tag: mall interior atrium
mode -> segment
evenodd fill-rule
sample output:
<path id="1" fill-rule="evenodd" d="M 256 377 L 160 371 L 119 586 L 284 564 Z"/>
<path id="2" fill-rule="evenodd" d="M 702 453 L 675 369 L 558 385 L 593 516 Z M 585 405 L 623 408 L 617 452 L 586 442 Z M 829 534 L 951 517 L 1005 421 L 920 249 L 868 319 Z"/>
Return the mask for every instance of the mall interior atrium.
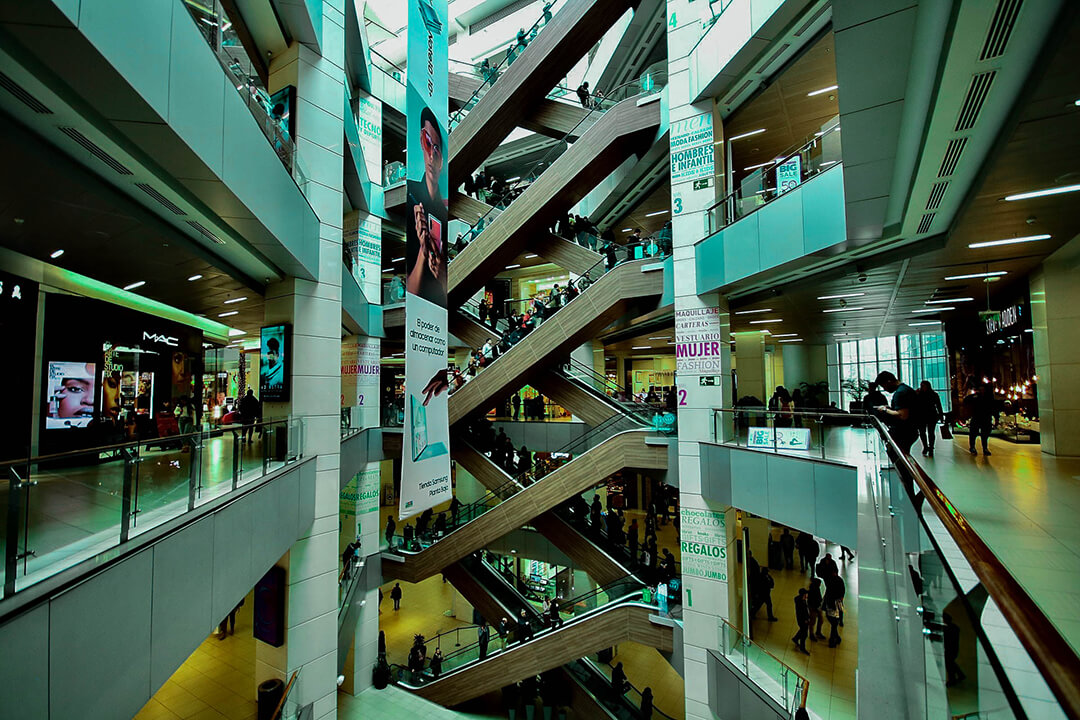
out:
<path id="1" fill-rule="evenodd" d="M 304 720 L 402 718 L 565 720 L 1080 720 L 1080 3 L 1075 0 L 0 0 L 0 146 L 12 170 L 0 183 L 0 363 L 12 409 L 0 438 L 0 720 Z"/>

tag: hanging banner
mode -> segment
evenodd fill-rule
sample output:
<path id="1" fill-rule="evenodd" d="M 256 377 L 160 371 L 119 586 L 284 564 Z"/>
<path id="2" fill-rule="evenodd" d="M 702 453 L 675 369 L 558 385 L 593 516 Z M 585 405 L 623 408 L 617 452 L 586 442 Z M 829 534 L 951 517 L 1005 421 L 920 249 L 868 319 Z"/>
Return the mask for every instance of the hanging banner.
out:
<path id="1" fill-rule="evenodd" d="M 357 90 L 357 123 L 361 149 L 369 180 L 376 185 L 382 185 L 382 103 L 361 90 Z"/>
<path id="2" fill-rule="evenodd" d="M 406 364 L 403 457 L 399 518 L 404 519 L 451 499 L 452 490 L 450 472 L 447 376 L 447 314 L 448 180 L 446 163 L 448 102 L 447 0 L 409 0 L 408 19 L 407 154 L 406 183 Z"/>
<path id="3" fill-rule="evenodd" d="M 727 582 L 727 544 L 725 512 L 719 511 L 682 507 L 680 512 L 681 518 L 680 535 L 681 563 L 682 575 Z"/>
<path id="4" fill-rule="evenodd" d="M 381 368 L 381 339 L 365 336 L 350 336 L 342 339 L 341 360 L 341 408 L 357 408 L 352 417 L 353 427 L 358 428 L 378 427 L 380 418 L 380 400 L 379 387 Z"/>
<path id="5" fill-rule="evenodd" d="M 369 303 L 382 304 L 381 277 L 381 243 L 382 235 L 381 218 L 358 210 L 346 216 L 344 232 L 345 241 L 349 254 L 353 258 L 352 273 Z"/>
<path id="6" fill-rule="evenodd" d="M 715 375 L 723 372 L 721 355 L 725 348 L 724 327 L 725 314 L 721 313 L 720 307 L 706 307 L 682 309 L 675 312 L 676 361 L 678 376 L 683 377 L 701 375 Z"/>

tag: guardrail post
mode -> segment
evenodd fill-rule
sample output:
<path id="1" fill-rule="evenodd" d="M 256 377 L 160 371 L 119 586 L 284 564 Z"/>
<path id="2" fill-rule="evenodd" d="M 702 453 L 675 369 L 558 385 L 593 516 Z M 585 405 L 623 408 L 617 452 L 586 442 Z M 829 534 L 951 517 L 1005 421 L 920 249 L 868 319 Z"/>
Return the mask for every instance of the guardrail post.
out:
<path id="1" fill-rule="evenodd" d="M 188 511 L 194 510 L 196 500 L 201 493 L 201 455 L 202 451 L 201 432 L 192 438 L 189 454 L 189 486 Z"/>
<path id="2" fill-rule="evenodd" d="M 31 487 L 38 483 L 31 481 L 23 481 L 13 467 L 8 467 L 8 474 L 9 485 L 5 561 L 5 579 L 3 597 L 7 598 L 15 594 L 15 588 L 18 560 L 35 555 L 34 551 L 28 548 L 29 493 Z M 24 527 L 23 553 L 18 552 L 19 522 L 24 506 L 27 512 L 27 521 Z M 19 491 L 25 489 L 25 503 L 22 495 Z"/>
<path id="3" fill-rule="evenodd" d="M 233 443 L 232 470 L 232 482 L 231 484 L 232 490 L 237 490 L 240 473 L 242 447 L 241 442 L 242 434 L 236 430 L 232 429 Z"/>
<path id="4" fill-rule="evenodd" d="M 122 496 L 120 543 L 126 542 L 130 535 L 130 528 L 134 525 L 135 517 L 139 511 L 137 507 L 137 466 L 140 461 L 127 447 L 120 451 L 125 463 L 125 469 Z"/>

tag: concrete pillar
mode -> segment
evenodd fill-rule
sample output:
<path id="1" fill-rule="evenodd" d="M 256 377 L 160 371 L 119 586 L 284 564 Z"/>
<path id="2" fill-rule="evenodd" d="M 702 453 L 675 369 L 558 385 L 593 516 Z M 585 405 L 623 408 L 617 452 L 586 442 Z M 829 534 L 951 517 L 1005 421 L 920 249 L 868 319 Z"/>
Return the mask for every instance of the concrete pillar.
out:
<path id="1" fill-rule="evenodd" d="M 1030 298 L 1039 412 L 1041 445 L 1044 453 L 1059 456 L 1080 456 L 1080 321 L 1080 288 L 1076 281 L 1076 268 L 1080 258 L 1080 238 L 1075 238 L 1046 259 L 1030 279 Z"/>
<path id="2" fill-rule="evenodd" d="M 673 264 L 678 397 L 678 468 L 681 508 L 684 637 L 685 714 L 689 720 L 710 720 L 707 650 L 720 648 L 719 624 L 732 607 L 727 572 L 734 513 L 731 509 L 706 499 L 701 493 L 700 443 L 715 441 L 713 408 L 732 407 L 731 360 L 729 341 L 730 319 L 726 299 L 715 293 L 697 295 L 694 245 L 707 231 L 707 211 L 724 193 L 721 154 L 714 151 L 723 147 L 723 128 L 710 100 L 699 106 L 691 105 L 688 55 L 701 34 L 700 14 L 708 11 L 708 4 L 686 0 L 667 0 L 668 85 L 665 91 L 671 131 Z M 719 423 L 720 440 L 725 438 L 729 423 Z M 690 544 L 706 552 L 695 554 L 688 551 Z M 688 162 L 691 156 L 706 160 Z"/>
<path id="3" fill-rule="evenodd" d="M 737 386 L 738 399 L 751 396 L 759 399 L 763 403 L 767 403 L 772 394 L 771 389 L 766 383 L 765 352 L 764 334 L 756 331 L 734 333 L 738 388 Z"/>
<path id="4" fill-rule="evenodd" d="M 288 676 L 303 667 L 298 688 L 293 689 L 300 706 L 313 705 L 313 719 L 336 718 L 338 530 L 339 520 L 339 459 L 342 223 L 343 213 L 344 17 L 340 0 L 321 1 L 323 56 L 311 48 L 295 43 L 271 64 L 270 90 L 293 84 L 297 88 L 295 159 L 298 183 L 320 221 L 319 273 L 315 280 L 289 278 L 267 289 L 265 308 L 266 323 L 289 322 L 293 328 L 290 407 L 266 407 L 267 414 L 292 414 L 305 420 L 304 455 L 317 455 L 315 521 L 281 561 L 288 573 L 286 645 L 277 649 L 258 643 L 256 657 L 256 680 Z"/>

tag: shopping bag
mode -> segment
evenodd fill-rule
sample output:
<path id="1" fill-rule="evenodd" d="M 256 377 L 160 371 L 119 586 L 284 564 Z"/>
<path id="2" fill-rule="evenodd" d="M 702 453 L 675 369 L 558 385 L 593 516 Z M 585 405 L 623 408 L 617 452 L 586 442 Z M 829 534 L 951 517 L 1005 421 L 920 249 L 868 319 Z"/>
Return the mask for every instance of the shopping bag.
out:
<path id="1" fill-rule="evenodd" d="M 942 440 L 948 440 L 952 438 L 952 434 L 948 424 L 942 424 L 940 427 L 940 432 Z"/>

